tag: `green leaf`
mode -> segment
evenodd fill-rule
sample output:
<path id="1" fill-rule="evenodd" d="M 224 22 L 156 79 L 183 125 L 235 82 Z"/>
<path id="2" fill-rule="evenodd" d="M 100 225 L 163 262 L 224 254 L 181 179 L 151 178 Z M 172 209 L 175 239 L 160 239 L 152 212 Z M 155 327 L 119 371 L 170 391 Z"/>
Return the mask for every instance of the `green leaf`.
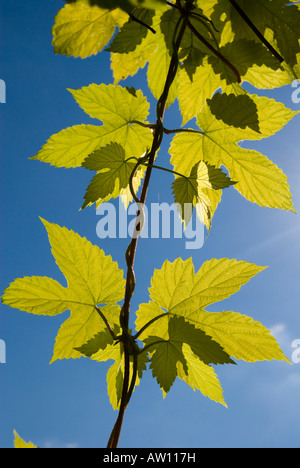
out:
<path id="1" fill-rule="evenodd" d="M 173 52 L 172 39 L 180 16 L 176 9 L 169 9 L 161 15 L 158 28 L 155 29 L 157 31 L 152 40 L 156 45 L 156 49 L 149 62 L 147 73 L 148 85 L 155 99 L 159 99 L 164 89 L 165 84 L 169 69 Z M 178 74 L 175 78 L 169 91 L 167 102 L 167 108 L 176 100 L 178 93 Z M 155 18 L 153 22 L 155 25 Z"/>
<path id="2" fill-rule="evenodd" d="M 75 126 L 62 131 L 52 136 L 39 152 L 32 159 L 36 159 L 58 167 L 80 167 L 86 158 L 98 148 L 104 147 L 112 142 L 120 144 L 125 150 L 127 157 L 140 157 L 152 143 L 152 135 L 151 130 L 133 122 L 146 120 L 149 110 L 149 105 L 141 91 L 131 92 L 132 90 L 118 86 L 101 84 L 101 85 L 92 84 L 79 90 L 71 90 L 72 94 L 82 109 L 92 117 L 103 121 L 103 126 L 85 125 Z"/>
<path id="3" fill-rule="evenodd" d="M 283 66 L 262 43 L 227 0 L 211 1 L 206 2 L 198 2 L 198 6 L 202 9 L 202 15 L 206 16 L 212 23 L 209 28 L 208 23 L 204 24 L 194 18 L 191 21 L 193 25 L 205 38 L 210 45 L 219 51 L 224 58 L 237 69 L 243 81 L 249 83 L 253 86 L 260 89 L 272 89 L 289 84 L 291 79 L 291 74 L 295 73 L 295 65 Z M 206 47 L 188 30 L 184 38 L 184 47 L 181 52 L 182 64 L 179 76 L 179 102 L 184 124 L 196 115 L 208 99 L 220 88 L 225 92 L 232 93 L 232 86 L 236 84 L 237 78 L 229 66 Z M 263 23 L 259 28 L 271 42 L 274 47 L 278 49 L 268 34 L 271 30 L 266 27 L 265 17 L 270 14 L 276 3 L 268 1 L 269 5 L 256 1 L 239 3 L 248 12 L 252 9 L 250 16 L 256 26 Z M 282 28 L 275 21 L 282 22 L 281 10 L 278 10 L 278 18 L 274 17 L 273 26 L 275 35 L 280 35 L 287 25 Z M 286 22 L 290 22 L 291 9 L 286 16 Z M 298 28 L 297 30 L 297 40 L 293 39 L 294 44 L 298 49 Z M 282 36 L 282 40 L 285 41 L 286 30 Z M 253 14 L 258 16 L 255 20 Z M 287 59 L 287 53 L 283 56 Z M 266 14 L 265 9 L 269 10 Z"/>
<path id="4" fill-rule="evenodd" d="M 124 369 L 124 355 L 120 344 L 115 344 L 110 334 L 109 334 L 107 330 L 99 333 L 82 346 L 76 349 L 86 357 L 89 357 L 93 360 L 100 362 L 105 362 L 111 360 L 115 361 L 108 370 L 107 375 L 107 389 L 109 398 L 113 409 L 117 410 L 120 404 L 122 393 Z M 132 363 L 130 369 L 131 373 L 130 376 L 132 376 Z"/>
<path id="5" fill-rule="evenodd" d="M 287 5 L 286 0 L 257 0 L 253 2 L 249 2 L 242 0 L 239 4 L 243 9 L 252 21 L 271 44 L 283 57 L 285 61 L 284 64 L 292 76 L 294 71 L 299 64 L 300 52 L 299 32 L 300 16 L 300 11 L 297 5 Z"/>
<path id="6" fill-rule="evenodd" d="M 82 207 L 83 208 L 95 202 L 99 205 L 102 202 L 117 197 L 121 194 L 121 190 L 129 187 L 129 179 L 135 165 L 135 162 L 127 161 L 124 149 L 116 143 L 112 143 L 106 147 L 95 151 L 84 161 L 83 166 L 88 169 L 95 170 L 98 172 L 91 182 L 87 189 L 85 196 L 85 201 Z"/>
<path id="7" fill-rule="evenodd" d="M 125 11 L 131 11 L 133 7 L 132 8 L 132 4 L 131 0 L 88 0 L 89 4 L 93 6 L 96 5 L 100 7 L 101 8 L 111 10 L 111 9 L 120 8 L 124 10 Z"/>
<path id="8" fill-rule="evenodd" d="M 141 90 L 130 89 L 119 86 L 109 85 L 102 83 L 101 85 L 93 84 L 77 90 L 69 90 L 78 104 L 90 117 L 95 118 L 101 121 L 108 127 L 114 128 L 124 126 L 135 120 L 143 122 L 146 120 L 149 113 L 149 104 L 146 97 L 143 94 Z"/>
<path id="9" fill-rule="evenodd" d="M 163 91 L 173 52 L 173 47 L 172 43 L 174 33 L 179 17 L 177 10 L 164 7 L 153 18 L 152 23 L 152 27 L 156 32 L 155 34 L 148 30 L 147 34 L 135 48 L 135 49 L 126 53 L 119 53 L 121 50 L 120 46 L 117 53 L 111 53 L 111 63 L 116 84 L 119 81 L 135 74 L 149 62 L 147 73 L 148 86 L 155 98 L 159 99 Z M 168 97 L 167 106 L 173 103 L 177 96 L 178 92 L 178 78 L 176 77 L 171 87 Z M 115 41 L 121 42 L 117 34 Z M 132 38 L 132 49 L 136 39 Z"/>
<path id="10" fill-rule="evenodd" d="M 194 389 L 198 389 L 215 401 L 225 404 L 218 380 L 213 370 L 207 367 L 211 363 L 234 363 L 229 357 L 250 362 L 254 362 L 274 359 L 289 362 L 281 350 L 276 340 L 264 326 L 250 317 L 233 312 L 214 313 L 206 311 L 204 307 L 227 298 L 236 292 L 254 276 L 265 268 L 232 259 L 213 259 L 203 264 L 196 274 L 191 258 L 185 261 L 179 258 L 172 263 L 166 260 L 161 270 L 155 270 L 149 291 L 151 301 L 146 304 L 141 304 L 137 313 L 136 327 L 139 332 L 139 339 L 144 342 L 150 355 L 153 373 L 165 394 L 169 391 L 177 376 L 182 379 Z M 220 345 L 219 349 L 226 356 L 223 361 L 215 345 Z M 207 341 L 208 335 L 213 341 Z M 204 335 L 197 334 L 203 330 Z"/>
<path id="11" fill-rule="evenodd" d="M 111 360 L 115 361 L 108 370 L 107 375 L 107 389 L 111 404 L 114 410 L 118 409 L 121 400 L 123 383 L 124 367 L 123 351 L 120 344 L 115 344 L 111 338 L 107 331 L 97 334 L 81 347 L 76 349 L 85 356 L 90 358 L 95 361 L 104 362 Z M 132 376 L 132 364 L 130 368 Z"/>
<path id="12" fill-rule="evenodd" d="M 159 9 L 164 7 L 166 2 L 164 1 L 166 0 L 130 0 L 130 1 L 133 5 L 138 6 L 145 8 L 154 9 Z"/>
<path id="13" fill-rule="evenodd" d="M 97 353 L 99 350 L 103 350 L 107 348 L 108 345 L 113 345 L 114 342 L 112 337 L 108 330 L 106 330 L 98 333 L 86 343 L 80 347 L 76 348 L 74 348 L 86 357 L 90 357 Z"/>
<path id="14" fill-rule="evenodd" d="M 194 118 L 205 103 L 207 99 L 212 97 L 214 93 L 221 85 L 220 80 L 214 72 L 212 65 L 208 62 L 208 58 L 204 56 L 202 52 L 197 50 L 185 60 L 184 65 L 180 70 L 179 75 L 178 100 L 182 117 L 182 124 L 184 125 L 189 121 Z M 193 70 L 193 73 L 191 77 L 192 72 L 189 70 Z"/>
<path id="15" fill-rule="evenodd" d="M 70 56 L 85 58 L 98 53 L 106 46 L 112 37 L 117 26 L 122 26 L 128 17 L 125 12 L 118 9 L 109 10 L 103 9 L 97 6 L 90 6 L 88 0 L 80 0 L 75 3 L 65 5 L 59 12 L 55 19 L 55 23 L 52 30 L 53 38 L 53 44 L 55 53 L 63 54 Z"/>
<path id="16" fill-rule="evenodd" d="M 123 386 L 124 376 L 124 353 L 119 351 L 119 357 L 111 367 L 108 371 L 107 376 L 107 383 L 108 393 L 112 407 L 116 410 L 120 407 Z M 148 358 L 146 354 L 138 355 L 138 367 L 137 378 L 135 384 L 135 388 L 139 386 L 143 373 L 146 369 L 146 363 L 148 362 Z M 131 356 L 130 361 L 130 367 L 129 380 L 130 382 L 133 374 L 133 359 Z"/>
<path id="17" fill-rule="evenodd" d="M 92 360 L 99 362 L 103 362 L 111 360 L 115 361 L 108 370 L 107 375 L 107 389 L 111 404 L 114 410 L 120 409 L 119 408 L 121 400 L 124 376 L 124 361 L 123 344 L 110 344 L 108 336 L 107 337 L 107 344 L 105 347 L 105 339 L 104 335 L 97 335 L 85 345 L 81 349 L 85 355 L 91 357 Z M 149 359 L 146 353 L 138 355 L 138 360 L 137 377 L 135 387 L 139 385 L 141 379 L 147 363 Z M 133 357 L 130 355 L 130 369 L 129 382 L 133 374 Z M 100 345 L 99 349 L 94 353 L 98 345 Z"/>
<path id="18" fill-rule="evenodd" d="M 39 448 L 31 442 L 26 442 L 20 437 L 16 431 L 16 430 L 13 431 L 14 435 L 14 448 Z"/>
<path id="19" fill-rule="evenodd" d="M 105 330 L 106 326 L 96 310 L 96 306 L 100 306 L 102 312 L 111 324 L 118 323 L 120 307 L 117 303 L 123 299 L 125 282 L 122 271 L 118 268 L 117 263 L 112 261 L 111 256 L 105 256 L 104 252 L 74 232 L 42 220 L 48 234 L 52 252 L 57 264 L 67 281 L 67 287 L 63 287 L 57 282 L 49 278 L 36 277 L 17 279 L 6 289 L 2 298 L 3 303 L 15 308 L 39 315 L 47 315 L 54 316 L 67 310 L 71 310 L 71 315 L 61 326 L 58 333 L 51 362 L 57 359 L 70 358 L 78 358 L 81 354 L 73 348 L 79 348 L 100 332 Z"/>
<path id="20" fill-rule="evenodd" d="M 189 345 L 183 343 L 182 350 L 186 362 L 187 372 L 185 372 L 184 367 L 179 361 L 177 364 L 177 376 L 184 381 L 195 390 L 199 390 L 205 397 L 209 397 L 210 399 L 227 407 L 223 395 L 223 391 L 220 383 L 214 370 L 211 366 L 207 365 L 193 353 Z"/>
<path id="21" fill-rule="evenodd" d="M 186 227 L 190 221 L 192 214 L 192 206 L 196 207 L 197 212 L 200 219 L 210 231 L 212 217 L 216 207 L 215 199 L 220 200 L 220 195 L 216 197 L 215 192 L 228 187 L 234 184 L 222 170 L 201 161 L 195 165 L 192 169 L 189 177 L 177 176 L 172 186 L 174 195 L 175 203 L 179 204 L 181 216 Z"/>
<path id="22" fill-rule="evenodd" d="M 177 307 L 182 309 L 185 303 L 194 300 L 199 308 L 224 300 L 239 291 L 242 286 L 259 273 L 266 268 L 243 261 L 239 261 L 232 259 L 222 258 L 224 259 L 213 259 L 204 263 L 195 275 L 193 264 L 191 258 L 185 261 L 178 259 L 172 263 L 165 261 L 161 270 L 155 270 L 149 291 L 151 299 L 165 309 L 170 311 Z"/>
<path id="23" fill-rule="evenodd" d="M 254 320 L 250 317 L 233 312 L 221 312 L 217 313 L 207 312 L 203 310 L 196 310 L 185 317 L 189 322 L 193 323 L 195 327 L 205 331 L 210 336 L 220 344 L 228 354 L 236 359 L 243 360 L 247 362 L 255 362 L 275 359 L 289 362 L 281 350 L 276 340 L 271 334 L 269 330 L 260 323 Z"/>
<path id="24" fill-rule="evenodd" d="M 116 35 L 114 39 L 110 45 L 107 49 L 108 51 L 116 53 L 123 53 L 127 54 L 132 51 L 134 51 L 139 44 L 141 44 L 142 40 L 147 36 L 148 30 L 144 25 L 138 22 L 131 18 L 128 20 Z M 152 24 L 152 20 L 154 13 L 147 9 L 142 8 L 133 10 L 132 15 L 140 21 L 149 26 L 153 25 Z"/>
<path id="25" fill-rule="evenodd" d="M 102 127 L 91 125 L 77 125 L 63 130 L 56 134 L 51 136 L 47 142 L 37 154 L 29 159 L 32 159 L 47 163 L 56 167 L 74 168 L 81 166 L 85 158 L 98 147 L 99 147 L 106 136 Z"/>
<path id="26" fill-rule="evenodd" d="M 154 9 L 162 8 L 165 4 L 165 0 L 88 0 L 91 5 L 97 5 L 101 7 L 101 8 L 105 8 L 109 9 L 118 7 L 123 9 L 126 11 L 131 11 L 133 7 L 141 7 L 145 8 Z M 71 1 L 77 1 L 73 0 Z"/>
<path id="27" fill-rule="evenodd" d="M 182 349 L 184 343 L 189 345 L 192 351 L 207 365 L 211 363 L 218 364 L 233 363 L 229 357 L 217 343 L 212 340 L 204 333 L 200 330 L 196 330 L 194 326 L 185 321 L 182 317 L 173 317 L 169 319 L 168 326 L 165 331 L 158 336 L 150 336 L 144 340 L 145 344 L 149 349 L 151 356 L 151 363 L 150 367 L 154 376 L 157 380 L 163 390 L 167 393 L 174 382 L 177 375 L 177 364 L 181 363 L 185 373 L 188 374 L 187 362 Z"/>
<path id="28" fill-rule="evenodd" d="M 113 72 L 114 82 L 116 84 L 125 79 L 129 76 L 134 76 L 139 70 L 144 68 L 146 64 L 151 58 L 154 53 L 157 49 L 157 44 L 153 41 L 149 40 L 149 33 L 142 42 L 134 51 L 127 53 L 111 53 L 111 67 Z"/>
<path id="29" fill-rule="evenodd" d="M 178 133 L 173 139 L 170 151 L 172 156 L 171 161 L 175 171 L 188 176 L 190 168 L 198 161 L 205 161 L 217 167 L 224 165 L 229 172 L 231 179 L 238 182 L 234 187 L 247 199 L 261 206 L 294 211 L 287 179 L 283 172 L 265 156 L 256 151 L 241 148 L 238 144 L 241 140 L 258 140 L 273 135 L 297 114 L 276 101 L 264 97 L 250 96 L 256 107 L 246 105 L 249 100 L 243 95 L 237 96 L 217 93 L 202 109 L 197 118 L 197 125 L 203 132 Z"/>

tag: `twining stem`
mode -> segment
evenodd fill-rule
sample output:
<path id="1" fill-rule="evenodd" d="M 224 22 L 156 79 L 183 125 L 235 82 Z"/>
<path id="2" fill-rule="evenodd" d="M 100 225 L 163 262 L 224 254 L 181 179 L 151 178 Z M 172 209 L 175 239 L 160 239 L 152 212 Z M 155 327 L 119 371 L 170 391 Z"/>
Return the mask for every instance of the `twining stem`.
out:
<path id="1" fill-rule="evenodd" d="M 130 365 L 130 356 L 128 348 L 127 343 L 124 343 L 124 377 L 122 393 L 121 402 L 119 413 L 115 424 L 110 436 L 107 446 L 107 448 L 117 448 L 118 443 L 123 421 L 124 416 L 125 412 L 128 402 L 128 389 L 129 385 Z"/>
<path id="2" fill-rule="evenodd" d="M 186 27 L 186 15 L 178 24 L 178 32 L 177 37 L 174 37 L 173 44 L 173 51 L 164 88 L 160 98 L 158 101 L 156 110 L 157 120 L 153 132 L 153 139 L 152 146 L 148 154 L 148 165 L 145 176 L 139 201 L 141 205 L 145 204 L 151 176 L 155 156 L 162 142 L 164 132 L 163 125 L 163 120 L 170 89 L 175 79 L 178 67 L 178 52 Z M 124 339 L 124 359 L 125 363 L 122 395 L 118 417 L 108 442 L 107 448 L 117 448 L 125 411 L 135 384 L 133 378 L 129 388 L 129 376 L 130 352 L 128 344 Z M 122 307 L 120 320 L 123 327 L 123 333 L 128 330 L 129 320 L 130 304 L 135 285 L 135 280 L 133 268 L 134 264 L 138 239 L 138 236 L 134 236 L 126 250 L 127 273 L 124 302 Z M 140 232 L 139 211 L 137 215 L 135 228 L 136 232 Z M 181 5 L 179 0 L 177 0 L 177 4 Z M 177 34 L 177 27 L 174 33 Z"/>
<path id="3" fill-rule="evenodd" d="M 161 145 L 164 134 L 183 132 L 204 133 L 190 129 L 181 129 L 169 130 L 163 127 L 164 116 L 169 93 L 176 76 L 179 64 L 179 49 L 187 27 L 199 40 L 235 74 L 237 81 L 241 84 L 241 75 L 234 65 L 222 55 L 218 48 L 214 48 L 212 44 L 206 40 L 190 21 L 190 17 L 193 17 L 209 28 L 205 21 L 209 21 L 213 25 L 207 18 L 193 12 L 194 6 L 192 0 L 186 0 L 183 6 L 181 0 L 177 0 L 173 3 L 169 1 L 165 3 L 179 11 L 180 17 L 176 26 L 172 41 L 173 51 L 163 91 L 157 103 L 156 112 L 156 124 L 151 124 L 134 121 L 132 122 L 151 129 L 153 134 L 153 140 L 151 148 L 143 158 L 136 159 L 136 164 L 130 178 L 130 187 L 134 200 L 139 204 L 135 224 L 135 232 L 126 252 L 127 274 L 124 301 L 120 316 L 120 322 L 123 335 L 116 337 L 109 324 L 105 322 L 115 342 L 120 342 L 121 349 L 124 355 L 124 374 L 121 401 L 118 416 L 108 442 L 107 448 L 117 448 L 122 427 L 125 412 L 134 390 L 138 373 L 138 356 L 156 343 L 150 343 L 141 350 L 135 348 L 135 340 L 154 322 L 167 315 L 166 312 L 149 321 L 136 335 L 132 336 L 129 331 L 129 324 L 130 306 L 135 287 L 134 265 L 138 240 L 143 228 L 143 223 L 140 216 L 144 208 L 153 168 L 159 169 L 188 178 L 174 171 L 155 165 L 155 157 Z M 238 12 L 247 24 L 280 62 L 284 60 L 268 42 L 240 7 L 235 0 L 229 0 L 231 4 Z M 141 193 L 139 200 L 133 190 L 133 177 L 141 164 L 147 167 Z M 132 20 L 137 21 L 154 33 L 153 29 L 130 14 Z M 133 359 L 133 371 L 130 382 L 130 363 Z M 106 320 L 100 309 L 96 308 L 102 320 Z"/>
<path id="4" fill-rule="evenodd" d="M 120 318 L 120 322 L 123 332 L 120 340 L 123 345 L 124 361 L 124 376 L 121 399 L 118 417 L 111 434 L 108 443 L 107 448 L 116 448 L 118 444 L 124 416 L 126 409 L 131 397 L 136 381 L 138 365 L 138 354 L 132 351 L 131 343 L 153 322 L 166 315 L 165 313 L 151 321 L 140 330 L 134 337 L 129 335 L 129 319 L 131 299 L 134 293 L 135 285 L 134 265 L 138 240 L 140 234 L 143 228 L 143 224 L 140 218 L 140 213 L 143 209 L 146 199 L 153 167 L 159 169 L 174 173 L 173 171 L 154 165 L 155 156 L 161 145 L 164 133 L 168 134 L 183 131 L 199 132 L 192 130 L 176 129 L 178 130 L 168 130 L 164 128 L 163 121 L 170 89 L 175 79 L 179 64 L 178 52 L 187 26 L 199 40 L 200 40 L 235 73 L 238 82 L 241 82 L 240 74 L 234 66 L 217 50 L 209 43 L 206 40 L 189 21 L 189 17 L 194 7 L 192 1 L 187 1 L 183 7 L 180 0 L 176 0 L 175 4 L 169 4 L 176 7 L 180 13 L 180 17 L 176 26 L 172 43 L 173 47 L 173 51 L 163 91 L 157 103 L 156 110 L 156 122 L 154 125 L 150 124 L 140 124 L 152 129 L 153 135 L 153 142 L 150 150 L 148 150 L 145 157 L 138 159 L 134 169 L 131 174 L 130 185 L 134 200 L 140 205 L 136 218 L 134 235 L 126 251 L 127 274 L 124 301 L 121 311 Z M 133 178 L 136 171 L 140 165 L 146 165 L 147 168 L 139 200 L 133 192 Z M 130 359 L 133 355 L 133 374 L 130 383 Z"/>

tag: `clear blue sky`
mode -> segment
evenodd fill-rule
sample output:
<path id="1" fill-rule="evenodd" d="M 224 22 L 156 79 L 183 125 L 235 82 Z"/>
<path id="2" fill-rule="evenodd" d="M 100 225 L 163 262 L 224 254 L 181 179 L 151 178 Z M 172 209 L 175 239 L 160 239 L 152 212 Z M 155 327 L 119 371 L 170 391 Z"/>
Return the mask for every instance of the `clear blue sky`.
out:
<path id="1" fill-rule="evenodd" d="M 45 230 L 38 216 L 74 230 L 102 248 L 124 268 L 124 252 L 128 240 L 98 240 L 96 233 L 97 216 L 93 207 L 79 212 L 85 190 L 90 178 L 89 171 L 57 169 L 27 158 L 34 155 L 52 134 L 75 124 L 88 123 L 88 118 L 74 101 L 67 88 L 75 89 L 93 83 L 112 83 L 108 53 L 84 60 L 55 56 L 51 44 L 51 29 L 56 12 L 64 3 L 60 0 L 45 2 L 34 0 L 9 2 L 0 0 L 1 18 L 0 78 L 5 80 L 7 87 L 7 104 L 0 104 L 1 132 L 1 292 L 17 277 L 40 275 L 63 279 L 51 254 Z M 300 447 L 300 364 L 290 365 L 278 362 L 250 364 L 239 362 L 237 366 L 217 368 L 228 409 L 214 403 L 177 380 L 165 401 L 156 382 L 148 370 L 127 411 L 119 447 Z M 13 427 L 26 440 L 30 439 L 41 447 L 104 447 L 117 415 L 108 402 L 105 378 L 108 364 L 99 364 L 86 359 L 62 361 L 49 365 L 56 333 L 67 313 L 59 317 L 38 317 L 1 305 L 0 320 L 0 338 L 6 342 L 7 363 L 0 365 L 0 447 L 13 447 Z M 153 270 L 160 267 L 165 259 L 192 257 L 197 270 L 207 259 L 227 257 L 270 266 L 234 296 L 213 308 L 214 311 L 231 310 L 251 316 L 273 330 L 288 358 L 293 354 L 292 342 L 300 337 L 299 313 L 300 229 L 299 217 L 291 213 L 261 208 L 246 201 L 233 189 L 228 189 L 216 214 L 211 234 L 203 249 L 195 251 L 184 250 L 184 240 L 144 240 L 139 243 L 136 266 L 137 292 L 134 297 L 133 308 L 148 300 L 147 290 Z M 274 137 L 250 146 L 261 151 L 281 167 L 288 176 L 296 210 L 300 208 L 299 116 Z M 155 172 L 147 201 L 171 201 L 171 176 Z M 291 99 L 292 89 L 288 86 L 281 90 L 267 94 L 300 111 L 300 104 L 293 104 Z M 142 89 L 150 97 L 153 117 L 154 102 L 146 89 L 144 71 L 125 83 Z M 175 104 L 166 118 L 167 126 L 178 126 Z M 165 141 L 160 162 L 166 157 L 169 141 Z"/>

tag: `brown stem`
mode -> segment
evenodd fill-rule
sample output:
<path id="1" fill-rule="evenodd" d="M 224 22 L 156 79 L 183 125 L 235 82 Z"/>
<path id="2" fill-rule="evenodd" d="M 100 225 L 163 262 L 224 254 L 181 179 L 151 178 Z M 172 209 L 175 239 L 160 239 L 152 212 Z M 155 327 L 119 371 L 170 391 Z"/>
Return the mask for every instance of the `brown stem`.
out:
<path id="1" fill-rule="evenodd" d="M 186 21 L 182 22 L 178 35 L 174 42 L 174 49 L 169 68 L 163 92 L 157 104 L 157 120 L 154 129 L 153 143 L 149 155 L 149 163 L 142 188 L 140 199 L 140 204 L 145 204 L 151 176 L 155 156 L 161 144 L 164 132 L 163 121 L 167 101 L 170 89 L 176 75 L 178 67 L 178 50 L 186 28 Z M 134 236 L 129 245 L 126 253 L 127 269 L 127 276 L 124 301 L 120 319 L 123 329 L 123 333 L 128 332 L 130 305 L 131 300 L 134 290 L 135 282 L 133 270 L 138 239 L 138 236 Z M 125 363 L 123 387 L 119 412 L 118 417 L 110 437 L 107 448 L 117 448 L 125 412 L 130 398 L 128 398 L 130 352 L 127 345 L 126 340 L 124 340 L 124 357 Z M 140 231 L 139 219 L 139 212 L 137 214 L 135 230 L 138 232 Z"/>
<path id="2" fill-rule="evenodd" d="M 117 448 L 121 431 L 124 416 L 127 404 L 128 404 L 127 400 L 127 396 L 129 384 L 130 364 L 130 357 L 127 345 L 128 344 L 124 343 L 124 362 L 125 360 L 124 369 L 124 377 L 123 384 L 121 401 L 120 408 L 118 416 L 107 445 L 107 448 Z"/>

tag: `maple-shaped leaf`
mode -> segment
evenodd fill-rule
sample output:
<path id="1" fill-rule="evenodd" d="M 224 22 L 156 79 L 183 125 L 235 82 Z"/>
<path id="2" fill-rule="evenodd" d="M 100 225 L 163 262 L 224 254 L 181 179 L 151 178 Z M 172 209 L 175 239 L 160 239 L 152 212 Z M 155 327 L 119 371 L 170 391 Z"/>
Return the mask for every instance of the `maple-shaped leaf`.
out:
<path id="1" fill-rule="evenodd" d="M 55 23 L 52 30 L 53 38 L 53 44 L 55 53 L 63 54 L 70 56 L 85 58 L 98 53 L 106 46 L 112 37 L 115 31 L 117 26 L 122 26 L 129 16 L 120 9 L 113 9 L 111 10 L 103 9 L 98 6 L 91 6 L 88 0 L 79 0 L 74 3 L 67 4 L 60 10 L 55 19 Z"/>
<path id="2" fill-rule="evenodd" d="M 98 333 L 106 329 L 106 325 L 99 315 L 98 308 L 112 326 L 118 323 L 120 311 L 120 307 L 117 303 L 123 299 L 125 283 L 122 272 L 110 256 L 106 256 L 102 250 L 74 232 L 65 228 L 42 220 L 47 231 L 53 255 L 57 264 L 67 281 L 67 286 L 63 286 L 55 280 L 47 277 L 27 277 L 15 280 L 4 292 L 2 302 L 10 306 L 33 314 L 54 316 L 62 313 L 67 310 L 71 311 L 70 317 L 62 324 L 58 332 L 51 362 L 57 359 L 81 357 L 81 353 L 74 349 L 81 346 Z"/>
<path id="3" fill-rule="evenodd" d="M 281 170 L 265 156 L 256 151 L 243 148 L 237 144 L 242 140 L 258 140 L 271 136 L 283 128 L 285 124 L 297 114 L 274 100 L 263 97 L 217 93 L 202 109 L 197 116 L 197 125 L 202 130 L 198 132 L 186 132 L 175 135 L 171 145 L 171 162 L 174 166 L 174 170 L 188 177 L 190 169 L 197 161 L 204 161 L 217 167 L 224 165 L 227 169 L 231 179 L 238 183 L 234 187 L 248 200 L 264 207 L 276 208 L 294 211 L 287 178 Z"/>
<path id="4" fill-rule="evenodd" d="M 39 152 L 32 158 L 59 167 L 80 167 L 86 158 L 98 148 L 104 147 L 112 142 L 120 144 L 125 150 L 127 157 L 140 157 L 152 143 L 152 135 L 151 130 L 133 122 L 136 121 L 145 122 L 149 112 L 149 104 L 141 91 L 136 91 L 132 88 L 123 88 L 119 86 L 101 84 L 101 85 L 92 84 L 79 90 L 70 90 L 76 101 L 87 114 L 103 122 L 103 126 L 87 125 L 72 126 L 52 136 Z"/>
<path id="5" fill-rule="evenodd" d="M 186 303 L 197 303 L 197 308 L 202 308 L 214 303 L 228 298 L 235 293 L 253 277 L 265 269 L 264 267 L 243 261 L 239 261 L 232 259 L 222 258 L 224 259 L 213 259 L 204 263 L 195 275 L 193 263 L 191 259 L 185 261 L 178 259 L 172 263 L 166 261 L 160 270 L 155 270 L 154 274 L 151 280 L 151 287 L 149 291 L 151 299 L 165 309 L 169 310 L 179 306 L 183 308 Z M 161 288 L 160 285 L 168 285 L 168 288 Z"/>
<path id="6" fill-rule="evenodd" d="M 219 388 L 214 374 L 208 372 L 206 367 L 209 363 L 194 346 L 194 342 L 201 346 L 201 341 L 197 335 L 197 331 L 202 331 L 212 339 L 212 343 L 217 343 L 227 355 L 234 359 L 240 359 L 250 362 L 276 359 L 288 362 L 275 339 L 261 323 L 255 321 L 250 317 L 233 312 L 222 312 L 216 313 L 208 312 L 203 308 L 216 302 L 226 299 L 236 292 L 254 276 L 262 271 L 264 267 L 233 259 L 213 259 L 204 263 L 196 274 L 191 258 L 185 261 L 179 258 L 173 262 L 166 261 L 160 270 L 155 270 L 149 291 L 150 295 L 150 302 L 146 304 L 141 304 L 137 313 L 136 327 L 140 332 L 139 337 L 145 344 L 149 352 L 153 351 L 152 345 L 158 354 L 151 355 L 151 367 L 155 376 L 165 391 L 168 391 L 177 376 L 185 381 L 195 389 L 205 388 L 205 395 L 214 400 L 217 396 L 213 391 Z M 173 347 L 167 341 L 171 335 L 174 339 Z M 170 323 L 172 323 L 172 331 L 170 335 Z M 193 371 L 193 362 L 196 366 Z M 165 361 L 170 361 L 167 366 Z M 219 397 L 221 392 L 216 392 Z M 180 346 L 180 354 L 177 347 Z M 180 321 L 171 322 L 175 319 Z"/>
<path id="7" fill-rule="evenodd" d="M 221 197 L 221 193 L 217 193 L 235 183 L 220 169 L 205 163 L 204 161 L 201 161 L 193 167 L 189 176 L 176 176 L 172 186 L 175 202 L 180 206 L 180 213 L 186 227 L 192 216 L 192 209 L 196 206 L 197 213 L 201 222 L 205 224 L 209 231 L 213 215 L 217 205 Z"/>
<path id="8" fill-rule="evenodd" d="M 16 431 L 16 430 L 13 431 L 14 435 L 14 448 L 39 448 L 30 441 L 26 443 L 19 435 Z"/>

